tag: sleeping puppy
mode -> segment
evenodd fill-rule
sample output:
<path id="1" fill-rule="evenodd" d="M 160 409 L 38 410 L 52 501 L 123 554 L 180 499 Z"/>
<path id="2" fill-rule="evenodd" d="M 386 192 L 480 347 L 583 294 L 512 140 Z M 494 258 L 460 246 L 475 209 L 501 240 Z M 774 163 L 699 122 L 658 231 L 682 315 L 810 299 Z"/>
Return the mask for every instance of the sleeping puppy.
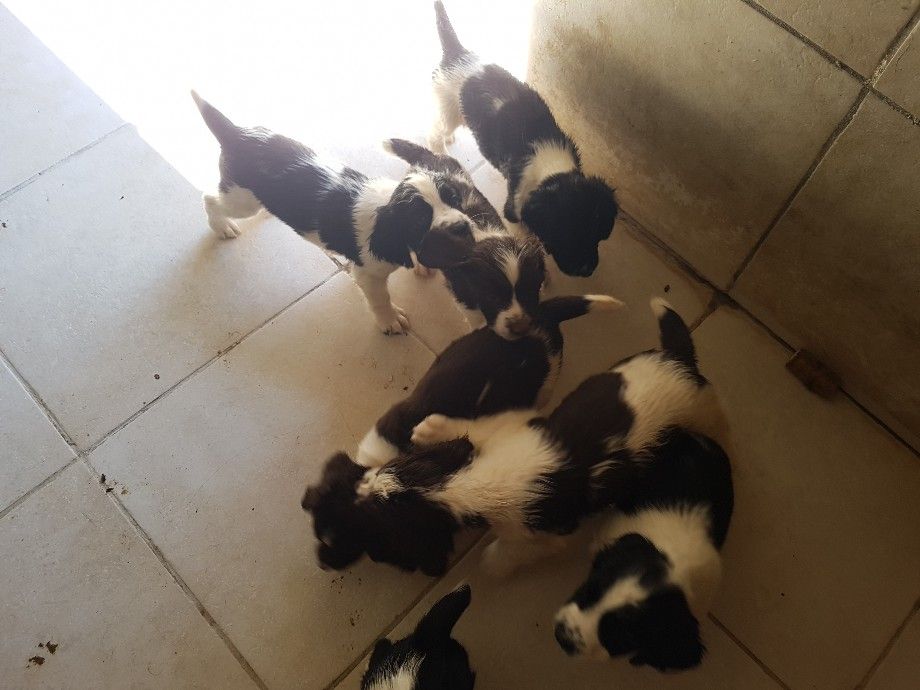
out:
<path id="1" fill-rule="evenodd" d="M 441 253 L 432 238 L 429 251 L 439 263 L 447 284 L 456 299 L 467 311 L 466 317 L 473 329 L 484 323 L 501 336 L 510 340 L 528 333 L 539 303 L 541 289 L 546 279 L 546 271 L 543 246 L 533 236 L 520 238 L 508 232 L 494 208 L 473 184 L 470 177 L 467 192 L 461 202 L 461 208 L 474 221 L 473 234 L 475 243 L 470 247 L 447 246 Z M 454 158 L 434 153 L 411 142 L 392 138 L 383 144 L 386 149 L 409 163 L 415 168 L 447 173 L 455 176 L 468 175 Z"/>
<path id="2" fill-rule="evenodd" d="M 549 401 L 562 363 L 563 341 L 560 323 L 592 311 L 618 309 L 623 303 L 605 294 L 551 298 L 541 303 L 527 335 L 514 340 L 504 339 L 488 328 L 481 328 L 454 341 L 436 359 L 409 396 L 389 409 L 363 439 L 358 448 L 355 462 L 366 467 L 380 467 L 409 449 L 413 428 L 430 414 L 438 413 L 452 417 L 473 418 L 511 409 L 541 407 Z"/>
<path id="3" fill-rule="evenodd" d="M 691 668 L 699 664 L 705 651 L 699 635 L 699 618 L 707 613 L 720 579 L 721 565 L 719 552 L 725 540 L 733 508 L 733 491 L 729 458 L 718 444 L 704 436 L 673 427 L 663 433 L 649 455 L 647 471 L 630 485 L 630 492 L 616 497 L 617 512 L 606 521 L 596 542 L 596 554 L 587 578 L 556 616 L 555 638 L 568 655 L 584 654 L 601 658 L 628 656 L 632 665 L 649 665 L 661 671 Z"/>
<path id="4" fill-rule="evenodd" d="M 441 113 L 428 142 L 435 151 L 443 151 L 458 126 L 465 124 L 469 126 L 483 155 L 507 179 L 508 191 L 504 214 L 509 222 L 521 223 L 541 240 L 562 271 L 573 276 L 591 276 L 598 263 L 598 244 L 610 236 L 618 210 L 613 191 L 600 177 L 584 175 L 576 145 L 558 126 L 548 106 L 538 93 L 497 65 L 483 65 L 477 56 L 460 43 L 441 2 L 436 2 L 437 26 L 443 52 L 442 60 L 433 75 L 434 89 Z"/>
<path id="5" fill-rule="evenodd" d="M 402 180 L 371 179 L 354 169 L 325 162 L 305 145 L 261 127 L 240 128 L 193 91 L 192 95 L 205 122 L 221 145 L 220 168 L 221 177 L 217 195 L 204 195 L 204 204 L 210 227 L 221 237 L 231 238 L 240 235 L 234 219 L 250 217 L 263 207 L 302 235 L 317 238 L 320 245 L 349 259 L 353 277 L 363 292 L 379 326 L 385 334 L 405 333 L 409 325 L 405 313 L 392 303 L 387 286 L 388 275 L 401 266 L 411 267 L 413 253 L 424 265 L 439 268 L 445 260 L 453 261 L 468 255 L 473 245 L 473 223 L 461 205 L 475 187 L 457 162 L 450 170 L 410 169 Z"/>
<path id="6" fill-rule="evenodd" d="M 439 600 L 419 622 L 412 634 L 394 643 L 386 639 L 379 640 L 374 647 L 368 668 L 361 681 L 361 690 L 472 690 L 475 683 L 475 674 L 470 667 L 467 652 L 461 644 L 451 637 L 453 628 L 469 605 L 471 598 L 470 586 L 463 585 Z"/>
<path id="7" fill-rule="evenodd" d="M 366 469 L 340 453 L 328 462 L 319 484 L 308 489 L 301 505 L 313 515 L 314 531 L 320 543 L 316 554 L 322 567 L 345 568 L 366 553 L 373 560 L 436 576 L 446 568 L 453 546 L 453 536 L 463 525 L 492 525 L 498 537 L 484 552 L 486 569 L 502 576 L 545 552 L 560 548 L 586 517 L 612 505 L 620 495 L 629 495 L 630 485 L 646 468 L 645 450 L 654 447 L 660 434 L 673 425 L 704 433 L 719 430 L 722 422 L 716 395 L 697 369 L 692 340 L 684 322 L 661 300 L 652 302 L 659 321 L 661 349 L 632 356 L 606 373 L 590 377 L 571 393 L 548 418 L 530 410 L 517 410 L 471 420 L 431 415 L 414 428 L 411 451 L 380 468 Z"/>

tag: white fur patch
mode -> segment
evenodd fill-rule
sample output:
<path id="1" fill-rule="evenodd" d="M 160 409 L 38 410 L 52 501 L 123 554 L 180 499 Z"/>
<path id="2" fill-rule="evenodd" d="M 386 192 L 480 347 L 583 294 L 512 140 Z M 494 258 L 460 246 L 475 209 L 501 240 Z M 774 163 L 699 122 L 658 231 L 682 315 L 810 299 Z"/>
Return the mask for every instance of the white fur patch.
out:
<path id="1" fill-rule="evenodd" d="M 355 461 L 358 464 L 367 467 L 381 467 L 398 455 L 399 451 L 394 445 L 381 436 L 375 426 L 367 432 L 367 433 L 360 443 L 357 450 Z"/>
<path id="2" fill-rule="evenodd" d="M 432 178 L 424 173 L 412 173 L 405 178 L 406 182 L 415 188 L 418 192 L 432 208 L 433 214 L 431 228 L 465 222 L 473 225 L 464 213 L 444 203 Z"/>
<path id="3" fill-rule="evenodd" d="M 390 494 L 399 492 L 403 490 L 403 486 L 394 475 L 389 472 L 383 471 L 377 468 L 373 468 L 366 472 L 358 486 L 356 492 L 359 496 L 366 497 L 372 495 L 376 495 L 386 499 Z"/>
<path id="4" fill-rule="evenodd" d="M 368 686 L 368 690 L 413 690 L 416 686 L 417 674 L 424 657 L 413 655 L 408 658 L 402 665 L 397 668 L 388 668 L 383 676 L 379 678 Z"/>
<path id="5" fill-rule="evenodd" d="M 531 410 L 509 412 L 469 421 L 468 436 L 478 452 L 472 463 L 460 470 L 443 486 L 428 493 L 429 497 L 442 503 L 458 518 L 468 515 L 482 515 L 493 524 L 502 523 L 519 527 L 524 524 L 525 516 L 523 508 L 544 493 L 540 478 L 556 469 L 566 455 L 552 444 L 540 430 L 529 426 L 528 421 L 537 415 Z"/>
<path id="6" fill-rule="evenodd" d="M 625 534 L 636 533 L 645 537 L 654 544 L 656 548 L 667 556 L 671 564 L 669 571 L 669 581 L 683 589 L 692 612 L 698 617 L 705 615 L 708 611 L 721 579 L 721 558 L 709 536 L 711 517 L 707 506 L 698 505 L 666 509 L 647 509 L 632 515 L 616 515 L 598 531 L 596 550 L 614 542 Z"/>
<path id="7" fill-rule="evenodd" d="M 610 311 L 620 309 L 626 305 L 620 300 L 608 295 L 603 295 L 587 294 L 582 297 L 589 302 L 588 311 Z"/>
<path id="8" fill-rule="evenodd" d="M 571 171 L 577 168 L 575 156 L 569 148 L 560 142 L 550 141 L 541 141 L 534 144 L 534 153 L 525 164 L 515 196 L 514 205 L 515 211 L 519 217 L 522 207 L 527 198 L 540 184 L 543 180 L 552 175 Z"/>
<path id="9" fill-rule="evenodd" d="M 495 322 L 495 329 L 500 336 L 507 339 L 513 339 L 517 336 L 512 333 L 507 325 L 509 321 L 518 321 L 525 317 L 525 312 L 514 293 L 514 288 L 519 278 L 519 257 L 516 253 L 509 251 L 504 251 L 496 257 L 505 276 L 512 288 L 512 296 L 511 303 L 497 314 Z"/>

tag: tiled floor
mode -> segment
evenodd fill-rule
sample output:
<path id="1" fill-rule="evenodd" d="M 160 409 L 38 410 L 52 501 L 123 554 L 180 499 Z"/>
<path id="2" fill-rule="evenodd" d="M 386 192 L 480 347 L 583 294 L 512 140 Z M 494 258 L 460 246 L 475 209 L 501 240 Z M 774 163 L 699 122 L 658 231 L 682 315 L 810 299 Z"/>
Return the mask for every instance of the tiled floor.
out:
<path id="1" fill-rule="evenodd" d="M 772 688 L 913 688 L 920 677 L 920 536 L 920 460 L 844 398 L 828 403 L 812 396 L 784 372 L 785 349 L 740 312 L 723 307 L 709 313 L 710 293 L 624 223 L 604 246 L 601 268 L 592 280 L 558 279 L 559 292 L 610 292 L 629 303 L 625 311 L 588 317 L 567 326 L 567 356 L 560 396 L 586 375 L 654 342 L 654 322 L 646 307 L 649 295 L 664 294 L 696 329 L 700 360 L 726 401 L 734 430 L 737 509 L 725 553 L 724 587 L 704 632 L 709 654 L 700 670 L 667 677 L 621 664 L 580 664 L 565 657 L 550 636 L 550 616 L 587 567 L 580 546 L 505 584 L 492 583 L 476 567 L 482 543 L 470 536 L 451 571 L 440 582 L 365 562 L 340 575 L 317 569 L 308 519 L 298 506 L 301 493 L 330 451 L 352 448 L 374 419 L 419 378 L 437 351 L 465 328 L 440 282 L 397 274 L 393 291 L 412 317 L 413 335 L 388 338 L 376 332 L 357 289 L 336 264 L 272 219 L 255 225 L 233 242 L 218 242 L 207 229 L 190 169 L 116 115 L 8 12 L 0 7 L 0 92 L 15 95 L 0 102 L 0 587 L 0 688 L 358 687 L 364 656 L 377 637 L 409 628 L 434 598 L 463 579 L 473 584 L 473 605 L 456 630 L 470 652 L 482 688 Z M 330 136 L 330 148 L 379 173 L 402 168 L 370 145 L 373 131 L 357 141 L 346 131 Z M 466 139 L 462 150 L 481 187 L 500 204 L 503 185 Z M 411 100 L 392 104 L 387 122 L 422 104 Z M 193 110 L 184 106 L 190 132 L 205 137 Z M 397 68 L 382 57 L 377 80 Z M 33 7 L 26 14 L 40 27 L 44 15 Z M 166 116 L 146 128 L 168 130 Z"/>

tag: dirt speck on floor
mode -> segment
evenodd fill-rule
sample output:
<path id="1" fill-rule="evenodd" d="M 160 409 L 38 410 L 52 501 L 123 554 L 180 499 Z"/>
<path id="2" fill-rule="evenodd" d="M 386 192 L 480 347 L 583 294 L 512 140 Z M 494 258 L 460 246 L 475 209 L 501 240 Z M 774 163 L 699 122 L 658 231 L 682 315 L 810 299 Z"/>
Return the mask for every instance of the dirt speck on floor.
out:
<path id="1" fill-rule="evenodd" d="M 33 665 L 38 666 L 42 665 L 45 661 L 45 657 L 37 655 L 29 658 L 28 661 L 29 665 Z"/>
<path id="2" fill-rule="evenodd" d="M 404 391 L 408 391 L 409 389 L 409 387 L 407 386 L 403 386 L 402 390 Z"/>
<path id="3" fill-rule="evenodd" d="M 664 291 L 665 293 L 669 293 L 671 288 L 672 287 L 668 284 L 667 283 L 664 287 Z"/>
<path id="4" fill-rule="evenodd" d="M 160 375 L 157 373 L 154 374 L 154 379 L 157 380 L 161 379 L 160 378 Z"/>
<path id="5" fill-rule="evenodd" d="M 6 222 L 2 222 L 0 225 L 2 225 L 2 228 L 6 228 L 7 227 L 7 223 Z"/>
<path id="6" fill-rule="evenodd" d="M 106 482 L 106 475 L 102 473 L 99 480 L 100 484 L 105 484 Z"/>
<path id="7" fill-rule="evenodd" d="M 49 652 L 50 654 L 54 655 L 59 645 L 50 641 L 45 643 L 45 647 Z M 42 647 L 41 643 L 39 646 Z"/>
<path id="8" fill-rule="evenodd" d="M 122 487 L 121 491 L 121 495 L 128 495 L 129 493 L 129 491 L 127 487 Z"/>

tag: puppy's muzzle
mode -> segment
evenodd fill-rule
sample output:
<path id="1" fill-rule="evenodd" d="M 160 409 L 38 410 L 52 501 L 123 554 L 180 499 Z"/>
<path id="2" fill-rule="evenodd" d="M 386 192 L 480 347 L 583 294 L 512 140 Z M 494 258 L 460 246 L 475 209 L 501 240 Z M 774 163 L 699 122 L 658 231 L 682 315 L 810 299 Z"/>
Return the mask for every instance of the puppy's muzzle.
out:
<path id="1" fill-rule="evenodd" d="M 520 315 L 522 316 L 510 317 L 506 317 L 504 325 L 508 332 L 516 337 L 520 337 L 526 335 L 530 331 L 532 324 L 531 318 L 526 315 Z"/>

